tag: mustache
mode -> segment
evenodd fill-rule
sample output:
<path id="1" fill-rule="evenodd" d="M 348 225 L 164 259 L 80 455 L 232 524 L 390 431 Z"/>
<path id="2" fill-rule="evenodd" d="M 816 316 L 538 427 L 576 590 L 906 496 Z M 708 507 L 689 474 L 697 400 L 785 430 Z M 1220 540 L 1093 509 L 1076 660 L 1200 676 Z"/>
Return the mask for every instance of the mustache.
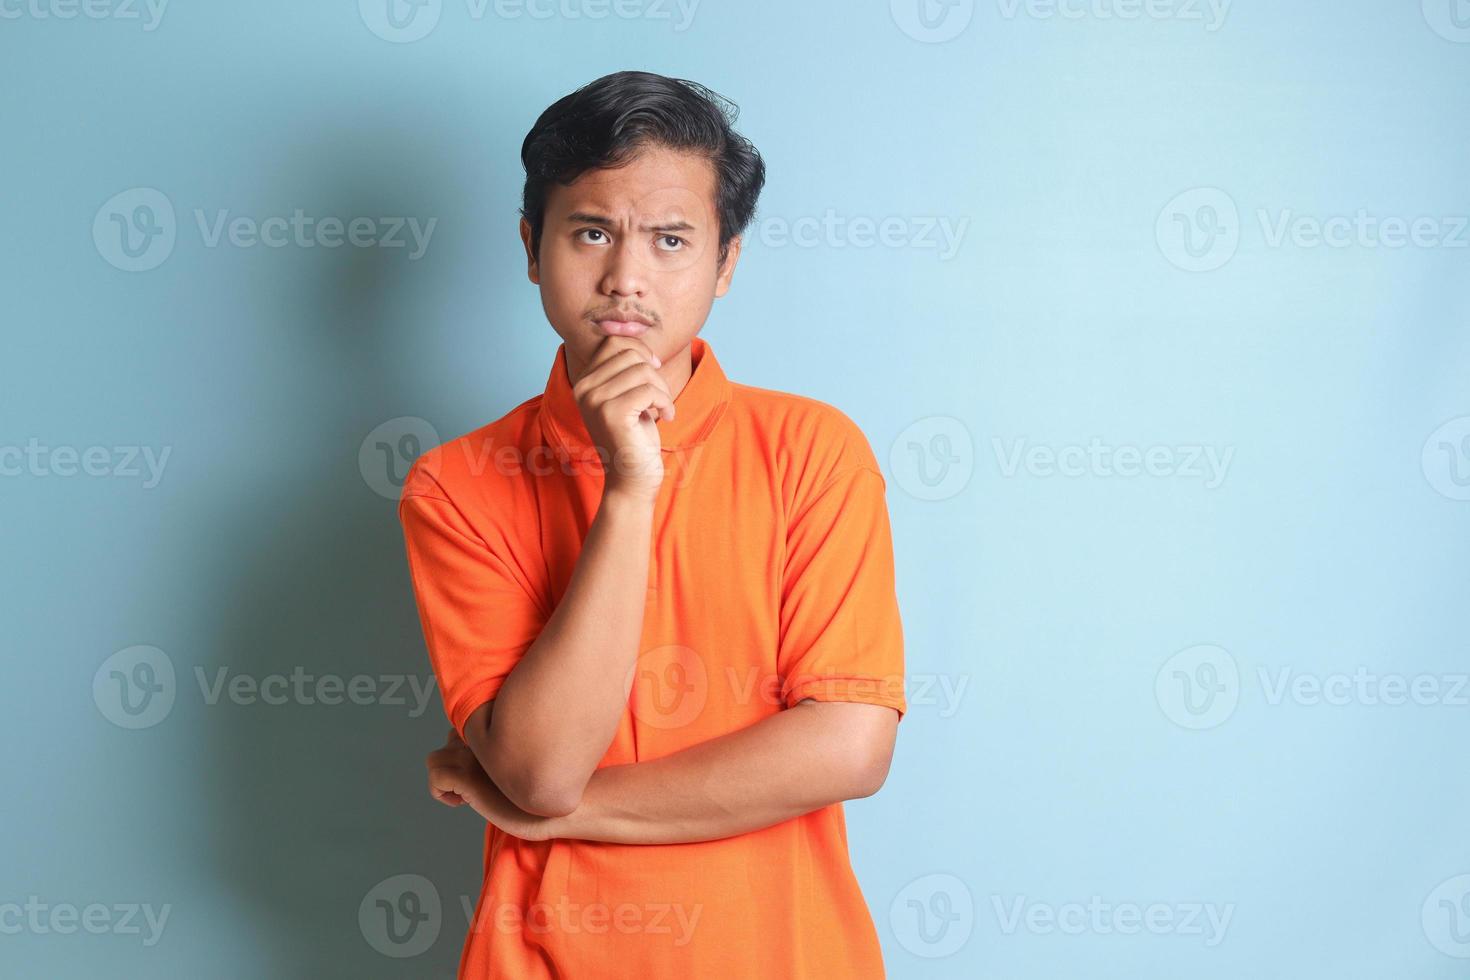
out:
<path id="1" fill-rule="evenodd" d="M 592 322 L 603 320 L 643 320 L 653 325 L 657 325 L 658 319 L 654 314 L 635 308 L 624 308 L 598 311 L 587 314 L 587 319 Z"/>

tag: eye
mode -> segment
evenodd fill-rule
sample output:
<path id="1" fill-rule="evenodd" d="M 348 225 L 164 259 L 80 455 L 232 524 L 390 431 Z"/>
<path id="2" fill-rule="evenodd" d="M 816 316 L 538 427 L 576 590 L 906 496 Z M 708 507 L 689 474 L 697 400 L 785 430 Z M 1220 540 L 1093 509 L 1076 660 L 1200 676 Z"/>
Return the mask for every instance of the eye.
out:
<path id="1" fill-rule="evenodd" d="M 592 234 L 601 235 L 605 238 L 605 233 L 602 229 L 596 228 L 585 228 L 576 233 L 579 235 Z M 593 242 L 595 245 L 597 242 Z"/>
<path id="2" fill-rule="evenodd" d="M 670 252 L 679 250 L 681 246 L 687 245 L 687 242 L 678 236 L 670 235 L 663 235 L 659 237 L 658 242 L 665 243 L 671 242 L 675 244 L 673 248 L 661 248 L 661 250 Z"/>

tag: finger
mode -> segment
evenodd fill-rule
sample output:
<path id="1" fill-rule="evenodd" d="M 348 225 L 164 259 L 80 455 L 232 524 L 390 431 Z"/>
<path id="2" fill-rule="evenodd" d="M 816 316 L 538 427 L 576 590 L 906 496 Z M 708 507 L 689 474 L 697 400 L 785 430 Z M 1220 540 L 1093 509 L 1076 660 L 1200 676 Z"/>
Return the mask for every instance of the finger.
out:
<path id="1" fill-rule="evenodd" d="M 615 351 L 604 361 L 594 363 L 572 387 L 573 393 L 579 398 L 592 391 L 599 389 L 612 378 L 633 367 L 645 366 L 658 373 L 647 356 L 632 348 L 625 348 Z"/>
<path id="2" fill-rule="evenodd" d="M 649 365 L 645 363 L 631 365 L 609 378 L 590 397 L 597 399 L 591 403 L 594 407 L 642 384 L 652 384 L 658 388 L 671 400 L 673 396 L 667 382 L 660 373 Z"/>
<path id="3" fill-rule="evenodd" d="M 464 802 L 464 792 L 468 785 L 468 779 L 461 769 L 439 768 L 430 772 L 428 779 L 428 786 L 431 797 L 439 801 L 457 805 L 454 801 Z"/>
<path id="4" fill-rule="evenodd" d="M 662 390 L 650 384 L 644 384 L 629 390 L 616 398 L 610 404 L 613 411 L 620 415 L 638 413 L 651 409 L 658 411 L 657 418 L 674 418 L 674 403 Z"/>
<path id="5" fill-rule="evenodd" d="M 618 335 L 611 335 L 604 338 L 594 350 L 592 362 L 597 364 L 604 356 L 611 357 L 615 353 L 624 349 L 630 349 L 641 354 L 645 359 L 651 362 L 659 362 L 658 356 L 647 342 L 641 338 Z"/>

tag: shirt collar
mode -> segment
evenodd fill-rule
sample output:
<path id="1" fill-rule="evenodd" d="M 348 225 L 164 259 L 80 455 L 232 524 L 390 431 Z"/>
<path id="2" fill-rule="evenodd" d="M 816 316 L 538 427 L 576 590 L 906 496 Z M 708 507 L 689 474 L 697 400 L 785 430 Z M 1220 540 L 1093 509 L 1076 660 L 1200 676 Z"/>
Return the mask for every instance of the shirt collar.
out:
<path id="1" fill-rule="evenodd" d="M 708 343 L 699 336 L 691 341 L 691 375 L 675 399 L 676 412 L 674 420 L 660 420 L 657 424 L 663 451 L 670 452 L 696 446 L 705 441 L 726 412 L 732 393 L 731 385 Z M 573 458 L 588 459 L 597 455 L 580 413 L 568 374 L 565 342 L 558 347 L 542 400 L 539 414 L 543 431 L 549 445 L 562 450 Z"/>

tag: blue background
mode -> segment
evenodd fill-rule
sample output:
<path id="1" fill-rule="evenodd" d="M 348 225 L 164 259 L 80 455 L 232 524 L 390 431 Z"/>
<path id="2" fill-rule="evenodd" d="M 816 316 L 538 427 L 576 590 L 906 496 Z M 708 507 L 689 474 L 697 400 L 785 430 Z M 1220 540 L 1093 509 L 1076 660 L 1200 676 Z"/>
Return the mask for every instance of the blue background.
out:
<path id="1" fill-rule="evenodd" d="M 452 977 L 480 867 L 478 821 L 427 799 L 422 761 L 447 728 L 437 696 L 429 705 L 208 702 L 196 674 L 429 677 L 392 500 L 360 451 L 373 432 L 454 438 L 541 391 L 556 347 L 516 236 L 520 140 L 546 104 L 601 74 L 631 66 L 699 80 L 733 99 L 770 175 L 731 293 L 717 303 L 704 331 L 733 380 L 820 397 L 859 422 L 886 467 L 912 703 L 885 788 L 847 806 L 853 857 L 894 977 L 1463 977 L 1470 968 L 1467 736 L 1466 553 L 1470 538 L 1470 304 L 1467 300 L 1470 25 L 1464 1 L 1234 3 L 1219 21 L 1204 3 L 1160 0 L 1130 19 L 1124 3 L 930 5 L 926 29 L 914 3 L 698 3 L 688 21 L 673 4 L 556 8 L 427 6 L 407 42 L 367 3 L 170 3 L 152 29 L 146 7 L 60 20 L 56 0 L 6 1 L 0 21 L 3 344 L 0 371 L 6 682 L 0 692 L 7 763 L 0 903 L 169 905 L 162 937 L 29 928 L 0 911 L 0 972 L 7 976 Z M 208 245 L 195 215 L 264 218 L 309 215 L 437 219 L 427 248 Z M 442 901 L 438 939 L 412 958 L 380 953 L 358 915 L 375 887 L 401 873 L 429 882 Z M 166 716 L 126 728 L 109 678 L 138 645 L 177 675 Z M 173 248 L 136 272 L 105 231 L 135 215 L 132 188 L 153 188 L 172 209 Z M 1369 234 L 1313 245 L 1310 226 L 1362 211 L 1376 220 L 1427 218 L 1422 243 L 1390 248 Z M 1356 671 L 1434 687 L 1426 703 L 1385 704 L 1371 681 L 1329 704 L 1310 687 Z M 1121 934 L 1115 907 L 1161 905 L 1175 925 Z M 170 452 L 156 486 L 122 466 L 124 446 Z M 68 475 L 63 447 L 105 449 L 107 475 Z M 1116 448 L 1156 449 L 1155 472 L 1118 476 Z M 1186 920 L 1191 904 L 1230 912 L 1223 935 Z M 826 228 L 796 244 L 781 229 L 830 215 Z M 860 229 L 894 218 L 886 245 Z M 1114 907 L 1085 923 L 1068 906 Z M 1211 480 L 1204 450 L 1229 463 Z"/>

